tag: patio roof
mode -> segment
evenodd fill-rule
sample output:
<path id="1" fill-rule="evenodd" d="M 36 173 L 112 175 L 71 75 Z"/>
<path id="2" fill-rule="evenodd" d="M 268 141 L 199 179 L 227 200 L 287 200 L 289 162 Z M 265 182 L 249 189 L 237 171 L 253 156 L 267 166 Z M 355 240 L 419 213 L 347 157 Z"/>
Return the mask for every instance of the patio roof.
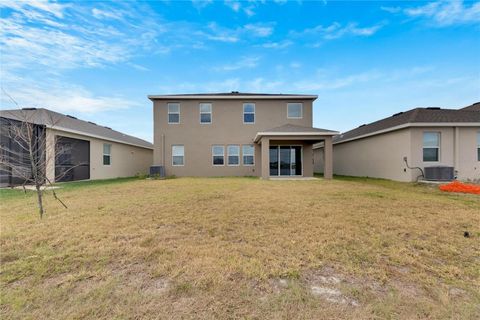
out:
<path id="1" fill-rule="evenodd" d="M 331 130 L 318 128 L 301 126 L 289 124 L 265 130 L 257 133 L 254 141 L 257 142 L 264 136 L 273 137 L 288 137 L 290 138 L 298 136 L 299 137 L 303 137 L 307 136 L 313 139 L 317 137 L 333 136 L 338 134 L 339 132 Z"/>

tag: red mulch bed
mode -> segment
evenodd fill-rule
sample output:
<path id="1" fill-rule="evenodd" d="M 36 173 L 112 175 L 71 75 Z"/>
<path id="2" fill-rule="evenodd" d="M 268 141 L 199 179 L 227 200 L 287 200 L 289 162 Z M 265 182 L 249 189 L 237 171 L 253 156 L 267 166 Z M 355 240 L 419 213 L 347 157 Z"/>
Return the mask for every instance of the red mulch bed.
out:
<path id="1" fill-rule="evenodd" d="M 480 185 L 468 184 L 457 181 L 454 181 L 450 183 L 445 185 L 442 185 L 438 188 L 442 191 L 448 192 L 467 193 L 475 194 L 480 195 Z"/>

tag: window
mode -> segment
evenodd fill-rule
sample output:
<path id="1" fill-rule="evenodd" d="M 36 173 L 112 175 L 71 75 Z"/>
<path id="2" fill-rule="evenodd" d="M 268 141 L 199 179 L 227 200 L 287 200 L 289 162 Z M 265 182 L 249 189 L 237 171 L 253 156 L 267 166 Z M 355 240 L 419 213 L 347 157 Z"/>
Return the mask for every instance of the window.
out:
<path id="1" fill-rule="evenodd" d="M 240 163 L 240 147 L 237 145 L 230 145 L 228 146 L 227 147 L 227 155 L 228 165 L 231 166 L 238 166 Z"/>
<path id="2" fill-rule="evenodd" d="M 224 165 L 224 146 L 219 145 L 215 145 L 213 146 L 212 147 L 212 155 L 213 165 Z"/>
<path id="3" fill-rule="evenodd" d="M 477 132 L 477 161 L 480 161 L 480 132 Z"/>
<path id="4" fill-rule="evenodd" d="M 180 123 L 180 104 L 178 103 L 168 103 L 168 123 L 171 124 L 176 124 Z"/>
<path id="5" fill-rule="evenodd" d="M 251 124 L 255 123 L 255 104 L 253 103 L 244 103 L 243 106 L 243 122 L 246 124 Z"/>
<path id="6" fill-rule="evenodd" d="M 423 135 L 423 161 L 426 162 L 435 162 L 439 161 L 440 141 L 440 133 L 438 132 L 424 132 Z"/>
<path id="7" fill-rule="evenodd" d="M 182 145 L 172 145 L 172 165 L 175 166 L 183 166 L 184 164 L 184 146 Z"/>
<path id="8" fill-rule="evenodd" d="M 287 118 L 294 119 L 299 119 L 303 117 L 303 104 L 301 103 L 288 103 L 287 106 Z"/>
<path id="9" fill-rule="evenodd" d="M 111 144 L 103 144 L 103 165 L 110 165 L 111 163 Z"/>
<path id="10" fill-rule="evenodd" d="M 243 161 L 243 165 L 248 166 L 254 165 L 254 146 L 252 145 L 243 145 L 242 148 Z"/>
<path id="11" fill-rule="evenodd" d="M 200 111 L 200 123 L 205 124 L 210 124 L 212 121 L 212 104 L 210 103 L 200 103 L 199 107 Z"/>

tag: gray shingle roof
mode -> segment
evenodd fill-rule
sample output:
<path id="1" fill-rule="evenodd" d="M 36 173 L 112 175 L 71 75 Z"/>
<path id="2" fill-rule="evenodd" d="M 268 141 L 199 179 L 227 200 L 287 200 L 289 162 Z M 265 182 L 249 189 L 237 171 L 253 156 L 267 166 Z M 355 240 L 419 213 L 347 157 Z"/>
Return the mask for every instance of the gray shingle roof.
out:
<path id="1" fill-rule="evenodd" d="M 405 112 L 401 112 L 387 118 L 365 125 L 363 125 L 334 137 L 334 143 L 338 143 L 344 141 L 354 139 L 366 135 L 373 134 L 376 132 L 390 129 L 402 125 L 410 123 L 477 123 L 480 127 L 480 112 L 467 108 L 458 110 L 452 109 L 428 108 L 416 108 Z"/>
<path id="2" fill-rule="evenodd" d="M 114 130 L 91 122 L 80 120 L 74 117 L 66 115 L 42 108 L 24 108 L 26 109 L 0 110 L 0 117 L 14 120 L 25 121 L 65 131 L 103 139 L 142 147 L 152 149 L 153 145 L 149 142 Z"/>
<path id="3" fill-rule="evenodd" d="M 152 100 L 163 99 L 199 99 L 203 98 L 208 99 L 239 99 L 249 97 L 261 99 L 279 99 L 283 98 L 288 99 L 310 99 L 314 100 L 318 97 L 316 95 L 296 94 L 286 94 L 278 93 L 280 94 L 264 93 L 249 93 L 234 91 L 230 92 L 220 93 L 199 93 L 177 94 L 150 95 L 147 97 Z"/>
<path id="4" fill-rule="evenodd" d="M 281 126 L 261 131 L 264 133 L 307 133 L 305 132 L 312 133 L 332 133 L 332 135 L 338 133 L 337 131 L 336 131 L 325 129 L 310 127 L 301 126 L 289 124 L 286 124 Z"/>
<path id="5" fill-rule="evenodd" d="M 469 106 L 465 107 L 459 110 L 470 111 L 480 111 L 480 102 L 476 102 L 478 103 L 475 103 Z"/>

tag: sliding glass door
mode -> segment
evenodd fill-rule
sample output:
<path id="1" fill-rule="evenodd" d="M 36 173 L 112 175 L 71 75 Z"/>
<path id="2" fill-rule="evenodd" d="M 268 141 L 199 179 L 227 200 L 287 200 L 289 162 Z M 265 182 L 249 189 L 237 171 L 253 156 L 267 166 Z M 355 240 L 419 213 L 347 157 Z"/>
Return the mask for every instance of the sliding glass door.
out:
<path id="1" fill-rule="evenodd" d="M 269 154 L 270 158 L 269 160 L 270 166 L 270 176 L 302 176 L 302 146 L 270 146 Z"/>

